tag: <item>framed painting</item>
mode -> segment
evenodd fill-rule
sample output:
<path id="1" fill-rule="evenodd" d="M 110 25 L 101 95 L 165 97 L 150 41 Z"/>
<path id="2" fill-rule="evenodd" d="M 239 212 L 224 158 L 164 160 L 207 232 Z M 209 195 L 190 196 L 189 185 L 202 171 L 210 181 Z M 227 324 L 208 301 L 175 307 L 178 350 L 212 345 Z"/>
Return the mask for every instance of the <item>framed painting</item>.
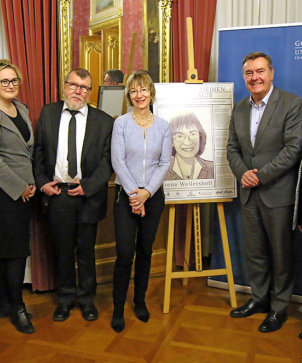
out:
<path id="1" fill-rule="evenodd" d="M 171 34 L 172 4 L 174 0 L 142 0 L 143 10 L 143 56 L 144 68 L 148 70 L 154 82 L 169 82 L 172 77 L 172 73 L 169 71 L 172 69 L 171 48 L 172 44 L 171 39 L 172 39 Z"/>
<path id="2" fill-rule="evenodd" d="M 113 19 L 117 17 L 121 17 L 123 14 L 123 1 L 121 0 L 90 0 L 90 24 L 93 25 L 97 23 L 99 23 L 103 21 L 108 21 L 109 19 Z"/>

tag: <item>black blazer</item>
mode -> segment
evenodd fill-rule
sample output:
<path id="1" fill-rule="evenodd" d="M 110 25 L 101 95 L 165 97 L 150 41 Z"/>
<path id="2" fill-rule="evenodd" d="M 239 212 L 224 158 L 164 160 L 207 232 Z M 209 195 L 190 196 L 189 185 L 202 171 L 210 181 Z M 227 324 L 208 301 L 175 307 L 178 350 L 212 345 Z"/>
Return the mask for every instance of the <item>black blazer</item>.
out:
<path id="1" fill-rule="evenodd" d="M 82 208 L 81 221 L 87 223 L 95 223 L 105 217 L 107 206 L 107 197 L 108 181 L 112 174 L 111 158 L 110 154 L 111 136 L 114 119 L 109 115 L 98 109 L 93 108 L 88 105 L 88 114 L 81 158 L 81 166 L 82 176 L 81 185 L 85 194 L 85 201 Z M 45 184 L 53 180 L 55 172 L 60 121 L 64 102 L 59 102 L 46 105 L 42 108 L 39 121 L 38 129 L 34 151 L 34 173 L 37 186 L 39 189 Z"/>

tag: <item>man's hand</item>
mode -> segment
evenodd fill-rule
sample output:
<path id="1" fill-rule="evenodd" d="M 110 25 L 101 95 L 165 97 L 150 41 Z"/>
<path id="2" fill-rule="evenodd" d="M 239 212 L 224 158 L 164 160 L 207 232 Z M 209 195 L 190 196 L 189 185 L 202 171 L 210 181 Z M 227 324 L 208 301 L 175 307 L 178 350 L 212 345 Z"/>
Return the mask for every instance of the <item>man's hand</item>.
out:
<path id="1" fill-rule="evenodd" d="M 150 198 L 151 194 L 148 190 L 144 189 L 136 189 L 128 193 L 131 195 L 136 193 L 136 195 L 132 197 L 129 197 L 129 203 L 132 208 L 136 209 L 140 209 L 144 204 L 146 200 Z"/>
<path id="2" fill-rule="evenodd" d="M 254 170 L 249 170 L 245 172 L 242 176 L 241 180 L 241 184 L 243 188 L 252 188 L 258 186 L 260 183 L 258 178 L 256 174 L 258 171 L 258 169 L 252 169 Z"/>
<path id="3" fill-rule="evenodd" d="M 31 198 L 32 198 L 35 193 L 36 188 L 35 185 L 27 185 L 26 189 L 24 191 L 21 195 L 22 201 L 25 202 L 29 201 L 30 199 Z"/>
<path id="4" fill-rule="evenodd" d="M 29 198 L 32 198 L 34 196 L 36 189 L 36 185 L 34 184 L 30 185 L 29 184 L 30 189 Z"/>
<path id="5" fill-rule="evenodd" d="M 71 196 L 81 196 L 85 195 L 84 191 L 83 190 L 79 180 L 75 179 L 74 182 L 74 183 L 79 184 L 79 186 L 73 189 L 67 190 L 67 194 Z"/>
<path id="6" fill-rule="evenodd" d="M 56 180 L 45 184 L 42 187 L 42 191 L 49 196 L 55 195 L 59 195 L 61 192 L 57 185 L 60 182 Z"/>

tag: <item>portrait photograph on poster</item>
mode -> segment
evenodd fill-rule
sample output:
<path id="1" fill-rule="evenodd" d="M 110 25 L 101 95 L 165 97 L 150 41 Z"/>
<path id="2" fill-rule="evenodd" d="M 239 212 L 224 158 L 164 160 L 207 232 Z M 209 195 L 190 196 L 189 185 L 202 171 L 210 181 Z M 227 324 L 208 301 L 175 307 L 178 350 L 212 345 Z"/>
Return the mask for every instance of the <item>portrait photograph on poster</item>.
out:
<path id="1" fill-rule="evenodd" d="M 170 167 L 165 179 L 164 186 L 166 201 L 205 199 L 230 198 L 236 197 L 237 193 L 235 178 L 230 170 L 226 156 L 226 148 L 228 137 L 228 127 L 233 105 L 233 83 L 205 83 L 201 84 L 169 83 L 155 84 L 156 90 L 156 99 L 153 109 L 154 113 L 169 122 L 172 135 L 172 157 Z"/>
<path id="2" fill-rule="evenodd" d="M 208 117 L 208 121 L 203 123 L 209 127 L 211 132 L 212 121 L 210 117 L 210 108 L 203 107 L 199 109 L 195 108 L 195 112 L 182 112 L 176 109 L 174 114 L 169 120 L 171 131 L 173 137 L 172 152 L 172 158 L 170 167 L 165 180 L 196 179 L 213 179 L 214 177 L 212 141 L 211 139 L 207 141 L 207 133 L 199 120 L 202 116 L 204 122 Z M 203 154 L 210 154 L 209 159 L 205 159 L 200 156 Z M 205 151 L 206 146 L 208 152 Z"/>

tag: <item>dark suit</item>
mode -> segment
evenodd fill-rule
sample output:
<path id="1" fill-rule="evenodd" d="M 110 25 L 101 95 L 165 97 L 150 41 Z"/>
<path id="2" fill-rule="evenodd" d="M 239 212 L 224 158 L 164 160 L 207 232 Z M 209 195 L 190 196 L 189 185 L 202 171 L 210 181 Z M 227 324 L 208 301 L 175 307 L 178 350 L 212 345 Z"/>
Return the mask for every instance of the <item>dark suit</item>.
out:
<path id="1" fill-rule="evenodd" d="M 245 241 L 245 253 L 254 302 L 269 303 L 272 311 L 280 312 L 286 310 L 292 291 L 293 282 L 292 275 L 292 246 L 291 223 L 294 200 L 294 194 L 297 177 L 297 163 L 301 156 L 302 138 L 302 100 L 294 95 L 280 90 L 275 87 L 269 99 L 259 125 L 254 147 L 252 145 L 250 135 L 250 117 L 251 107 L 248 97 L 236 104 L 231 117 L 227 150 L 227 156 L 232 170 L 239 182 L 242 176 L 247 170 L 258 169 L 257 176 L 260 182 L 259 186 L 252 188 L 240 188 L 240 194 L 243 217 L 243 226 Z"/>
<path id="2" fill-rule="evenodd" d="M 112 173 L 110 158 L 110 147 L 113 118 L 99 110 L 88 106 L 87 122 L 81 157 L 81 167 L 82 177 L 81 184 L 85 196 L 72 197 L 63 191 L 59 196 L 49 197 L 49 221 L 51 235 L 56 249 L 57 275 L 57 283 L 59 302 L 69 304 L 74 303 L 76 296 L 80 304 L 90 303 L 93 298 L 96 286 L 94 251 L 94 247 L 96 235 L 97 222 L 105 217 L 107 206 L 107 183 Z M 34 171 L 37 187 L 40 188 L 54 179 L 60 122 L 63 105 L 63 101 L 43 106 L 40 117 L 34 155 Z M 76 247 L 78 267 L 78 287 L 76 287 L 76 280 L 74 266 L 74 251 Z"/>

